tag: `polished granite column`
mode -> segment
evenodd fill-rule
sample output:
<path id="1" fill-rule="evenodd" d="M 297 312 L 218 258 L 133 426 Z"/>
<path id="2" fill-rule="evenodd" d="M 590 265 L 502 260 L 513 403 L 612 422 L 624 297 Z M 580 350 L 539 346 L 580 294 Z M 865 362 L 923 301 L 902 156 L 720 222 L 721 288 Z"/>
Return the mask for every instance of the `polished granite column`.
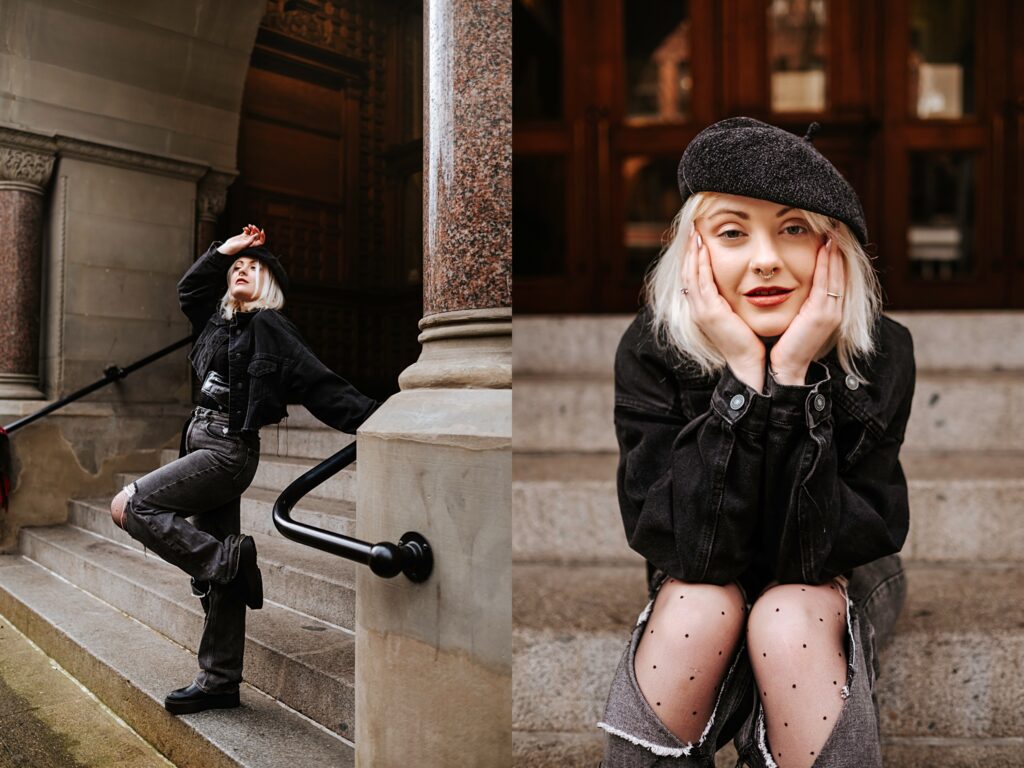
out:
<path id="1" fill-rule="evenodd" d="M 435 571 L 425 584 L 413 584 L 403 576 L 383 581 L 362 568 L 358 576 L 356 630 L 356 762 L 361 768 L 418 765 L 498 766 L 511 764 L 511 66 L 511 3 L 506 0 L 426 0 L 424 38 L 424 317 L 419 323 L 422 354 L 399 378 L 401 388 L 359 429 L 357 532 L 362 539 L 395 541 L 406 531 L 418 531 L 432 543 Z"/>
<path id="2" fill-rule="evenodd" d="M 40 339 L 42 280 L 42 239 L 44 191 L 53 169 L 54 153 L 33 146 L 32 138 L 25 138 L 26 146 L 21 145 L 15 132 L 6 130 L 0 137 L 0 399 L 32 399 L 44 397 L 40 385 Z"/>

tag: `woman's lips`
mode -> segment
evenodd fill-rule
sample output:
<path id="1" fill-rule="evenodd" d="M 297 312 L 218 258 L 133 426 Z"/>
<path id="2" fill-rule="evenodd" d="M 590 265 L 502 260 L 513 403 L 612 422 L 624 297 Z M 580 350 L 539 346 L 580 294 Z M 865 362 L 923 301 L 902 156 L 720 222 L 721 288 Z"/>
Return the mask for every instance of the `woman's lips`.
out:
<path id="1" fill-rule="evenodd" d="M 743 297 L 756 307 L 769 307 L 776 306 L 786 301 L 792 293 L 792 288 L 781 292 L 767 294 L 763 293 L 759 294 L 745 294 Z"/>

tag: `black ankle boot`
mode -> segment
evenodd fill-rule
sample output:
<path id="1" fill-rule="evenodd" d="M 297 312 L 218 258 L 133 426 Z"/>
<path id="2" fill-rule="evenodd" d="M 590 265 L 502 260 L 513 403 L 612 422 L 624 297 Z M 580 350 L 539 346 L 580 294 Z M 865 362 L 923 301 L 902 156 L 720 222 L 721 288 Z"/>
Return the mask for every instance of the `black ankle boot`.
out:
<path id="1" fill-rule="evenodd" d="M 188 686 L 174 690 L 166 696 L 164 704 L 166 710 L 176 715 L 200 712 L 209 709 L 237 708 L 240 704 L 239 692 L 220 694 L 206 693 L 193 682 Z"/>

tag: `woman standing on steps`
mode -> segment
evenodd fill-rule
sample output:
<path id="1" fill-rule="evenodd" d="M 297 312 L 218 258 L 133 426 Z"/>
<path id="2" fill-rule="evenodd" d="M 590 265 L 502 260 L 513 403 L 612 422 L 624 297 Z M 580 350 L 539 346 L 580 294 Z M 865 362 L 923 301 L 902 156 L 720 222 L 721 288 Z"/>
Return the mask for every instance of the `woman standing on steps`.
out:
<path id="1" fill-rule="evenodd" d="M 262 608 L 262 581 L 253 537 L 240 534 L 240 497 L 253 480 L 260 458 L 259 428 L 287 417 L 286 404 L 300 403 L 327 426 L 352 434 L 379 405 L 328 369 L 312 353 L 294 325 L 280 313 L 289 280 L 280 262 L 265 246 L 265 232 L 251 225 L 224 243 L 215 243 L 188 270 L 178 285 L 180 304 L 197 337 L 189 357 L 202 386 L 199 402 L 183 431 L 179 458 L 126 486 L 111 502 L 112 519 L 138 541 L 190 575 L 194 593 L 201 598 L 206 619 L 198 651 L 199 672 L 192 684 L 170 692 L 164 706 L 174 714 L 238 706 L 245 637 L 245 607 Z"/>
<path id="2" fill-rule="evenodd" d="M 908 529 L 907 487 L 898 457 L 910 411 L 915 376 L 911 336 L 905 328 L 880 314 L 880 287 L 863 247 L 868 238 L 860 201 L 845 179 L 811 144 L 816 123 L 803 139 L 748 117 L 718 122 L 697 135 L 682 155 L 678 180 L 684 204 L 676 218 L 671 241 L 647 279 L 646 305 L 620 341 L 615 364 L 615 421 L 620 450 L 618 492 L 627 538 L 649 563 L 651 604 L 643 611 L 613 680 L 601 728 L 608 732 L 604 768 L 713 766 L 716 749 L 734 736 L 741 764 L 760 768 L 881 767 L 875 686 L 878 648 L 890 633 L 906 594 L 899 555 Z"/>

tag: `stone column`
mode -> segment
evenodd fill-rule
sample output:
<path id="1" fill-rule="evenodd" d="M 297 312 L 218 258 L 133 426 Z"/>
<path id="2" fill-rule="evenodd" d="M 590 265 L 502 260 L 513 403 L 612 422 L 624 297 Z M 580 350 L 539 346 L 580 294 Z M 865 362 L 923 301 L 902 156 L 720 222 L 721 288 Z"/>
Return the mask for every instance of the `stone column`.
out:
<path id="1" fill-rule="evenodd" d="M 227 190 L 238 174 L 221 172 L 211 170 L 205 174 L 198 184 L 197 197 L 196 244 L 196 257 L 201 256 L 215 239 L 217 222 L 226 207 Z"/>
<path id="2" fill-rule="evenodd" d="M 40 384 L 40 339 L 42 280 L 42 239 L 44 191 L 53 170 L 55 155 L 47 139 L 3 129 L 0 133 L 0 399 L 44 399 Z"/>
<path id="3" fill-rule="evenodd" d="M 362 568 L 358 578 L 356 629 L 356 762 L 362 768 L 388 768 L 411 765 L 504 766 L 511 764 L 511 50 L 511 3 L 506 0 L 429 0 L 425 5 L 425 32 L 424 229 L 424 316 L 420 323 L 421 357 L 399 377 L 401 389 L 359 429 L 357 527 L 360 539 L 396 541 L 405 531 L 419 531 L 432 543 L 435 571 L 427 583 L 415 585 L 402 576 L 385 581 Z"/>

